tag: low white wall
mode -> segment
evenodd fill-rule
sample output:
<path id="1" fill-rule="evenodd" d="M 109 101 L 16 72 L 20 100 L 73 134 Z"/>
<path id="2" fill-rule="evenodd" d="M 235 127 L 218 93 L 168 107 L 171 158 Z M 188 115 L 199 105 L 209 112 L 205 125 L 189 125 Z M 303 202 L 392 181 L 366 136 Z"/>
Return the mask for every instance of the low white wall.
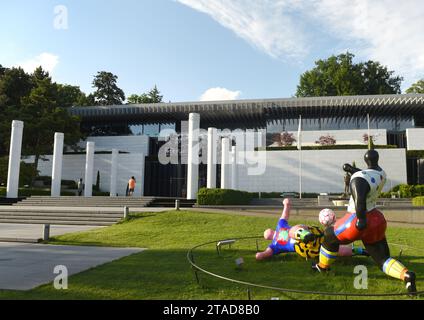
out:
<path id="1" fill-rule="evenodd" d="M 85 141 L 81 141 L 78 146 L 85 150 L 87 142 L 95 142 L 96 151 L 112 151 L 112 149 L 118 149 L 119 151 L 133 153 L 141 153 L 147 155 L 149 152 L 149 137 L 142 135 L 140 136 L 111 136 L 89 137 Z"/>
<path id="2" fill-rule="evenodd" d="M 303 172 L 302 177 L 303 192 L 320 193 L 324 192 L 333 193 L 342 193 L 344 190 L 344 172 L 342 168 L 345 163 L 351 163 L 355 161 L 358 168 L 365 168 L 366 165 L 363 159 L 366 150 L 322 150 L 318 151 L 310 150 L 306 150 L 302 152 L 302 162 Z M 238 166 L 238 175 L 239 179 L 238 184 L 240 190 L 255 192 L 266 192 L 299 191 L 299 151 L 268 151 L 266 154 L 266 169 L 264 174 L 258 176 L 248 175 L 246 166 L 242 165 Z M 398 184 L 407 183 L 406 154 L 406 149 L 386 149 L 382 150 L 378 150 L 380 154 L 380 166 L 386 171 L 388 178 L 384 191 L 387 191 Z M 248 161 L 253 161 L 252 154 L 247 155 Z"/>
<path id="3" fill-rule="evenodd" d="M 416 128 L 414 129 L 408 129 L 406 130 L 407 140 L 407 146 L 408 150 L 424 150 L 424 129 L 420 128 Z"/>
<path id="4" fill-rule="evenodd" d="M 336 145 L 353 145 L 364 144 L 364 134 L 368 134 L 368 130 L 323 130 L 319 131 L 302 131 L 302 146 L 317 146 L 316 141 L 318 141 L 321 136 L 332 136 L 336 141 Z M 383 129 L 373 129 L 369 132 L 374 138 L 374 143 L 377 145 L 387 145 L 387 130 Z M 288 132 L 293 134 L 297 141 L 298 132 Z M 293 145 L 297 145 L 296 143 Z"/>
<path id="5" fill-rule="evenodd" d="M 141 197 L 144 193 L 144 178 L 145 156 L 139 153 L 134 153 L 132 154 L 119 154 L 118 159 L 118 175 L 117 185 L 118 195 L 125 196 L 126 188 L 128 181 L 133 175 L 137 180 L 135 195 Z M 85 166 L 86 156 L 85 155 L 63 155 L 63 161 L 62 180 L 74 180 L 76 181 L 85 176 Z M 100 187 L 101 191 L 110 192 L 111 163 L 111 154 L 95 154 L 94 163 L 93 180 L 95 185 L 98 170 L 100 173 Z M 46 161 L 39 160 L 38 168 L 41 176 L 51 176 L 52 170 L 52 156 L 46 156 Z"/>

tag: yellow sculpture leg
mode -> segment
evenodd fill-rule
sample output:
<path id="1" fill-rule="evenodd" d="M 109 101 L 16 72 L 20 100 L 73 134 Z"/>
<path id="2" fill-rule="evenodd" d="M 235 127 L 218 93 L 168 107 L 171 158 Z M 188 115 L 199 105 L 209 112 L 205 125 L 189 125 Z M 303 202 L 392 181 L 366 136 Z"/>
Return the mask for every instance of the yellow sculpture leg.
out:
<path id="1" fill-rule="evenodd" d="M 321 246 L 320 254 L 320 258 L 319 267 L 323 269 L 328 269 L 331 265 L 337 258 L 338 256 L 338 252 L 332 252 L 324 248 L 324 246 Z"/>
<path id="2" fill-rule="evenodd" d="M 383 272 L 390 276 L 391 277 L 402 280 L 402 281 L 405 280 L 405 275 L 408 270 L 404 265 L 395 259 L 391 258 L 389 258 L 385 263 L 383 266 Z"/>

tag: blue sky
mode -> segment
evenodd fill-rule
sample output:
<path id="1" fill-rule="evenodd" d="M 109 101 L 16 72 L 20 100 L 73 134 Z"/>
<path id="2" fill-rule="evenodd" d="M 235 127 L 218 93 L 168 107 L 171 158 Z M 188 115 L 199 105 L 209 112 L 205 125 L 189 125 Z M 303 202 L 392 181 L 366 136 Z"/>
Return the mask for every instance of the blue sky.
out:
<path id="1" fill-rule="evenodd" d="M 358 61 L 371 59 L 379 61 L 405 78 L 404 88 L 424 76 L 424 4 L 418 0 L 395 1 L 391 0 L 308 0 L 108 0 L 36 1 L 28 0 L 0 1 L 0 64 L 9 67 L 19 65 L 29 71 L 39 64 L 50 70 L 55 81 L 77 85 L 87 93 L 92 92 L 91 81 L 98 70 L 111 71 L 119 77 L 118 83 L 127 95 L 145 92 L 156 84 L 163 94 L 165 101 L 185 101 L 225 99 L 244 99 L 293 97 L 301 74 L 312 67 L 315 60 L 348 50 L 356 54 Z M 54 23 L 65 11 L 54 12 L 59 5 L 66 9 L 67 29 L 56 29 Z"/>

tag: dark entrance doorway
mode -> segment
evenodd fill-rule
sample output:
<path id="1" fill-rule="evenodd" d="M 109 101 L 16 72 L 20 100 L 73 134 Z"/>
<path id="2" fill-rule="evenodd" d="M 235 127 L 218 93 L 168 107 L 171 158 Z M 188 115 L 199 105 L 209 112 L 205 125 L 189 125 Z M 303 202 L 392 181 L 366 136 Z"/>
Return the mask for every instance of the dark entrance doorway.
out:
<path id="1" fill-rule="evenodd" d="M 164 165 L 159 162 L 158 157 L 154 156 L 155 157 L 147 157 L 145 164 L 145 196 L 172 197 L 180 197 L 185 198 L 187 190 L 187 165 L 183 164 L 174 165 L 172 164 Z M 205 187 L 207 182 L 207 165 L 201 164 L 199 167 L 199 189 Z"/>

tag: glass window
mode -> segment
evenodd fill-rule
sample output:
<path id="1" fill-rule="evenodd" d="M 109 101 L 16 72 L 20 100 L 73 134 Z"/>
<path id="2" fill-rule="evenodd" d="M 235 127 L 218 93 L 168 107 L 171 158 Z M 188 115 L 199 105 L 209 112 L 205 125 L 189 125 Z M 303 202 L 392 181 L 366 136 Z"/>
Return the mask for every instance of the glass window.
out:
<path id="1" fill-rule="evenodd" d="M 141 125 L 132 125 L 131 127 L 130 125 L 130 129 L 132 133 L 132 135 L 139 136 L 143 134 L 143 126 Z"/>
<path id="2" fill-rule="evenodd" d="M 403 131 L 407 129 L 414 128 L 414 123 L 413 118 L 404 118 L 400 117 L 398 121 L 398 128 L 396 128 L 400 131 Z"/>
<path id="3" fill-rule="evenodd" d="M 378 129 L 395 130 L 396 128 L 396 121 L 392 119 L 388 118 L 382 118 L 378 119 Z"/>
<path id="4" fill-rule="evenodd" d="M 284 132 L 284 120 L 274 120 L 276 121 L 269 122 L 267 125 L 267 132 L 272 134 L 276 133 L 280 133 Z"/>
<path id="5" fill-rule="evenodd" d="M 176 126 L 175 123 L 171 123 L 173 124 L 161 124 L 160 127 L 160 131 L 168 129 L 175 130 L 176 130 Z"/>
<path id="6" fill-rule="evenodd" d="M 150 124 L 148 125 L 144 125 L 144 129 L 143 134 L 148 136 L 151 137 L 155 137 L 159 136 L 159 124 Z"/>
<path id="7" fill-rule="evenodd" d="M 332 118 L 321 118 L 321 130 L 339 130 L 340 128 L 340 119 Z"/>

